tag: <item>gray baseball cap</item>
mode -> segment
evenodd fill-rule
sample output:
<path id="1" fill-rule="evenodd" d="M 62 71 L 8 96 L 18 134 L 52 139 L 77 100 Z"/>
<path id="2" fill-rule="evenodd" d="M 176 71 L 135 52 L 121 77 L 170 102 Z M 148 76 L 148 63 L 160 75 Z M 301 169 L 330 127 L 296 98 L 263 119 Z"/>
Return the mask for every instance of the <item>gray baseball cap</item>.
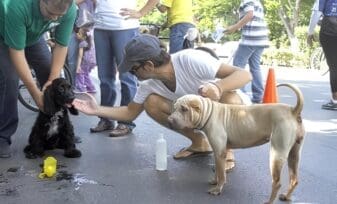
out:
<path id="1" fill-rule="evenodd" d="M 124 57 L 122 61 L 119 65 L 119 70 L 122 74 L 123 73 L 130 71 L 132 67 L 136 62 L 145 61 L 153 57 L 154 57 L 158 56 L 161 52 L 160 42 L 158 38 L 152 35 L 146 34 L 142 34 L 135 37 L 130 41 L 127 43 L 124 49 Z"/>

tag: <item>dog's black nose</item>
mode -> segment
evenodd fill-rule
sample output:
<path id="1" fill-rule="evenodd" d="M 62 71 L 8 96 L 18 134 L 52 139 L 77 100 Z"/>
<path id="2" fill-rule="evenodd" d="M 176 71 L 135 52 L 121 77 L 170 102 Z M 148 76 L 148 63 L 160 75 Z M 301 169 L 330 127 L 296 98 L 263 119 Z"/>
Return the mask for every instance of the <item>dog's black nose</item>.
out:
<path id="1" fill-rule="evenodd" d="M 75 95 L 73 94 L 68 96 L 67 95 L 66 103 L 72 103 L 75 98 Z"/>

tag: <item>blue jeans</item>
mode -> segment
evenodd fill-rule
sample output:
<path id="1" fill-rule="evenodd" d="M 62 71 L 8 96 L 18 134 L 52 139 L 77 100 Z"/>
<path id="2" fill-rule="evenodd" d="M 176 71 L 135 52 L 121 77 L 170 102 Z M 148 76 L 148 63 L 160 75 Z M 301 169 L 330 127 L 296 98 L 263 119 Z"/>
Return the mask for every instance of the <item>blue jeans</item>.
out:
<path id="1" fill-rule="evenodd" d="M 18 124 L 18 109 L 17 105 L 18 95 L 18 82 L 19 78 L 11 61 L 8 52 L 8 47 L 0 41 L 0 109 L 0 139 L 6 140 L 11 145 L 11 137 L 15 132 L 17 128 Z M 38 42 L 31 46 L 25 48 L 25 52 L 27 61 L 34 69 L 39 82 L 42 86 L 46 82 L 49 76 L 50 71 L 51 59 L 51 54 L 45 41 L 42 37 Z"/>
<path id="2" fill-rule="evenodd" d="M 114 106 L 117 97 L 116 76 L 117 71 L 117 66 L 121 63 L 123 56 L 124 48 L 127 43 L 134 37 L 140 33 L 137 27 L 136 29 L 122 30 L 106 30 L 94 29 L 94 39 L 96 52 L 96 56 L 98 71 L 98 75 L 100 82 L 101 101 L 101 105 L 106 106 Z M 135 94 L 137 90 L 137 80 L 135 76 L 128 72 L 125 73 L 121 74 L 120 73 L 119 77 L 121 84 L 121 101 L 120 106 L 126 106 L 132 101 Z M 135 127 L 135 123 L 130 123 L 122 122 L 131 128 Z"/>
<path id="3" fill-rule="evenodd" d="M 169 39 L 170 37 L 169 50 L 170 54 L 174 53 L 183 49 L 183 45 L 184 37 L 186 34 L 188 29 L 191 28 L 195 27 L 193 24 L 189 23 L 179 23 L 170 27 L 170 32 Z"/>
<path id="4" fill-rule="evenodd" d="M 260 66 L 260 61 L 262 53 L 263 53 L 264 47 L 257 46 L 253 46 L 241 45 L 241 43 L 238 47 L 233 60 L 233 65 L 236 66 L 243 68 L 247 65 L 247 62 L 249 64 L 249 68 L 252 75 L 252 96 L 253 94 L 252 101 L 254 103 L 260 103 L 262 100 L 264 92 L 264 89 L 262 77 Z M 246 92 L 246 87 L 243 87 L 241 91 Z"/>
<path id="5" fill-rule="evenodd" d="M 72 78 L 73 85 L 75 85 L 76 71 L 78 59 L 79 44 L 79 40 L 76 38 L 76 34 L 74 31 L 71 35 L 71 37 L 68 46 L 67 59 L 67 63 L 71 76 L 71 80 Z"/>

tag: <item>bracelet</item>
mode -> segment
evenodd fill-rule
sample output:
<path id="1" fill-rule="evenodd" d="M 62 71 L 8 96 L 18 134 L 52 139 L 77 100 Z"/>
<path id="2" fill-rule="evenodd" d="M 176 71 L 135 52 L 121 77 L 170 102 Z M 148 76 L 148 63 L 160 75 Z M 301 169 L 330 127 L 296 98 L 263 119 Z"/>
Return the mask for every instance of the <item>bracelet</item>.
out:
<path id="1" fill-rule="evenodd" d="M 222 93 L 222 90 L 220 86 L 215 82 L 211 81 L 212 82 L 208 82 L 208 83 L 215 85 L 218 89 L 220 97 L 221 97 Z"/>

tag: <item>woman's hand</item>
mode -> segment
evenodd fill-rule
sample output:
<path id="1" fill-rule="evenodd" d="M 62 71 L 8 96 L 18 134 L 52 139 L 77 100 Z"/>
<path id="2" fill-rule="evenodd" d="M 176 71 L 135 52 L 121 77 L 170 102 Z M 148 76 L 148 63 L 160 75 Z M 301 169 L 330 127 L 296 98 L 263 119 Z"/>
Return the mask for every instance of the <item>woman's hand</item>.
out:
<path id="1" fill-rule="evenodd" d="M 307 38 L 307 43 L 311 48 L 312 46 L 314 41 L 316 41 L 315 37 L 312 33 L 312 35 L 308 35 Z"/>
<path id="2" fill-rule="evenodd" d="M 208 83 L 201 85 L 198 90 L 199 95 L 203 96 L 204 97 L 210 98 L 211 100 L 218 101 L 220 100 L 222 93 L 222 92 L 218 86 L 214 83 Z"/>
<path id="3" fill-rule="evenodd" d="M 72 105 L 78 110 L 86 114 L 91 115 L 95 115 L 98 109 L 97 101 L 96 101 L 94 97 L 89 94 L 85 93 L 81 94 L 77 94 L 77 98 L 72 102 Z M 81 99 L 77 99 L 79 98 L 81 98 Z"/>
<path id="4" fill-rule="evenodd" d="M 142 15 L 139 11 L 132 9 L 126 8 L 122 8 L 120 14 L 121 15 L 126 17 L 126 21 L 127 19 L 131 19 L 133 18 L 138 19 L 142 17 Z"/>

